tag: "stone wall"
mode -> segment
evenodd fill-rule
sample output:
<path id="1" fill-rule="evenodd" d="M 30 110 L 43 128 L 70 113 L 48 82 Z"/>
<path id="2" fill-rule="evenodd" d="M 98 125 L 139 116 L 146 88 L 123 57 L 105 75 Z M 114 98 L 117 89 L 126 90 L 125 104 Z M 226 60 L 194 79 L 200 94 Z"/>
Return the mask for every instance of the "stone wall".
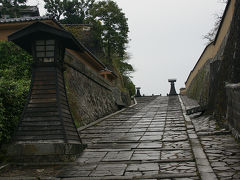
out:
<path id="1" fill-rule="evenodd" d="M 208 107 L 208 111 L 210 112 L 214 112 L 215 110 L 215 109 L 219 108 L 219 105 L 217 103 L 216 94 L 220 92 L 221 91 L 219 88 L 218 82 L 222 72 L 220 72 L 221 67 L 224 57 L 225 52 L 227 48 L 227 44 L 229 40 L 229 34 L 231 30 L 231 26 L 230 28 L 224 39 L 216 55 L 213 59 L 210 64 L 209 90 Z M 219 117 L 221 116 L 223 117 L 222 113 Z M 223 87 L 223 91 L 225 90 Z M 224 91 L 223 93 L 225 94 Z M 223 103 L 225 102 L 220 102 Z M 218 116 L 216 113 L 215 114 Z"/>
<path id="2" fill-rule="evenodd" d="M 208 59 L 206 62 L 198 72 L 196 76 L 195 76 L 186 92 L 186 95 L 191 98 L 197 100 L 198 103 L 202 106 L 207 107 L 208 112 L 212 112 L 222 120 L 223 119 L 226 112 L 224 108 L 226 109 L 225 102 L 226 97 L 225 95 L 225 91 L 224 84 L 226 80 L 222 80 L 221 78 L 225 78 L 227 77 L 228 69 L 224 69 L 227 67 L 222 65 L 225 63 L 229 63 L 226 60 L 228 61 L 225 56 L 228 53 L 229 43 L 231 43 L 231 39 L 229 39 L 230 32 L 231 28 L 230 28 L 229 32 L 228 32 L 223 40 L 221 45 L 216 55 L 212 59 Z"/>
<path id="3" fill-rule="evenodd" d="M 215 57 L 215 60 L 219 59 L 220 63 L 215 67 L 214 73 L 212 73 L 213 79 L 210 84 L 214 84 L 210 88 L 211 90 L 209 96 L 209 108 L 213 113 L 219 122 L 226 120 L 227 104 L 227 100 L 225 84 L 226 82 L 231 83 L 236 83 L 240 82 L 240 42 L 239 44 L 240 38 L 240 28 L 239 24 L 240 20 L 240 1 L 236 1 L 235 7 L 235 11 L 234 13 L 232 22 L 226 39 L 224 48 L 220 50 L 221 56 Z"/>
<path id="4" fill-rule="evenodd" d="M 85 125 L 90 123 L 97 119 L 105 116 L 114 112 L 118 110 L 119 108 L 118 104 L 125 104 L 122 102 L 121 91 L 111 86 L 110 82 L 105 79 L 92 70 L 80 61 L 76 59 L 69 54 L 66 54 L 65 59 L 65 71 L 64 76 L 65 80 L 68 99 L 71 111 L 73 115 L 74 120 L 77 126 L 77 127 Z M 121 93 L 113 93 L 118 90 Z"/>
<path id="5" fill-rule="evenodd" d="M 187 95 L 197 100 L 202 105 L 201 100 L 205 105 L 205 102 L 208 106 L 208 111 L 213 114 L 218 121 L 219 125 L 223 125 L 226 121 L 227 107 L 228 104 L 227 99 L 227 95 L 225 86 L 226 82 L 231 83 L 240 83 L 240 21 L 240 1 L 236 1 L 235 5 L 234 12 L 230 27 L 223 40 L 221 45 L 218 50 L 217 54 L 210 60 L 205 64 L 191 83 L 190 87 L 187 91 Z"/>
<path id="6" fill-rule="evenodd" d="M 240 135 L 240 84 L 228 84 L 227 86 L 226 84 L 227 100 L 227 118 L 229 127 L 232 132 L 237 139 L 239 139 Z"/>
<path id="7" fill-rule="evenodd" d="M 188 89 L 195 77 L 202 68 L 206 63 L 209 59 L 213 59 L 218 56 L 217 54 L 222 47 L 223 43 L 224 40 L 229 31 L 229 29 L 231 25 L 235 10 L 235 6 L 236 0 L 229 0 L 227 4 L 226 8 L 224 12 L 222 20 L 220 24 L 220 26 L 214 41 L 208 45 L 206 47 L 195 65 L 193 69 L 190 73 L 185 83 L 186 89 Z"/>
<path id="8" fill-rule="evenodd" d="M 198 72 L 196 76 L 195 76 L 186 93 L 187 96 L 198 101 L 198 103 L 202 106 L 207 106 L 208 102 L 209 87 L 209 83 L 210 65 L 211 59 L 209 59 L 205 64 Z"/>
<path id="9" fill-rule="evenodd" d="M 204 51 L 196 65 L 200 65 L 199 69 L 194 69 L 196 75 L 194 77 L 191 82 L 189 80 L 188 82 L 188 86 L 186 90 L 186 95 L 191 98 L 197 100 L 200 105 L 206 107 L 208 107 L 208 112 L 214 111 L 215 106 L 216 104 L 215 99 L 215 95 L 218 87 L 216 83 L 216 81 L 218 77 L 219 72 L 221 63 L 224 58 L 224 54 L 229 37 L 230 30 L 232 25 L 230 25 L 229 30 L 225 30 L 224 36 L 222 35 L 215 40 L 217 42 L 219 38 L 221 39 L 221 43 L 216 43 L 219 45 L 215 45 L 214 42 L 213 42 L 206 47 Z M 232 14 L 232 10 L 228 10 L 231 12 Z M 214 56 L 211 55 L 213 52 Z"/>

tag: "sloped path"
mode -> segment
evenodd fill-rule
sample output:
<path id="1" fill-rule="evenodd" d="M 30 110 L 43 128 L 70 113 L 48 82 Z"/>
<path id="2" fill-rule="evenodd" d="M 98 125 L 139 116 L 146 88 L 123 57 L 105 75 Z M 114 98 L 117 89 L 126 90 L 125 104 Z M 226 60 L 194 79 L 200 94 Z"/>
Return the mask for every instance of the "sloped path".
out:
<path id="1" fill-rule="evenodd" d="M 150 179 L 191 179 L 195 180 L 199 179 L 197 168 L 193 152 L 191 147 L 186 124 L 182 111 L 182 108 L 177 95 L 170 97 L 142 97 L 137 99 L 138 104 L 132 108 L 130 108 L 123 112 L 107 119 L 94 126 L 87 128 L 80 133 L 83 140 L 88 146 L 77 161 L 77 164 L 66 167 L 58 176 L 60 178 L 74 178 L 87 180 L 88 179 Z M 189 131 L 193 131 L 193 127 L 191 124 Z"/>
<path id="2" fill-rule="evenodd" d="M 200 142 L 214 172 L 219 180 L 240 180 L 240 145 L 233 137 L 230 132 L 223 128 L 218 127 L 216 121 L 209 116 L 199 116 L 201 117 L 194 115 L 189 116 L 194 125 L 196 133 L 200 140 Z M 196 106 L 196 102 L 184 96 L 182 98 L 185 106 L 188 107 Z"/>
<path id="3" fill-rule="evenodd" d="M 186 98 L 179 98 L 178 96 L 164 97 L 142 97 L 137 99 L 138 103 L 137 105 L 102 121 L 81 131 L 81 136 L 83 140 L 88 146 L 76 161 L 65 166 L 67 164 L 51 165 L 17 166 L 6 171 L 0 174 L 0 179 L 37 179 L 50 179 L 61 180 L 65 179 L 72 180 L 98 180 L 103 179 L 116 180 L 120 179 L 171 180 L 231 180 L 236 180 L 240 179 L 240 146 L 227 130 L 218 128 L 216 122 L 207 116 L 196 116 L 196 114 L 190 116 L 186 116 L 185 107 L 197 106 L 196 102 Z"/>

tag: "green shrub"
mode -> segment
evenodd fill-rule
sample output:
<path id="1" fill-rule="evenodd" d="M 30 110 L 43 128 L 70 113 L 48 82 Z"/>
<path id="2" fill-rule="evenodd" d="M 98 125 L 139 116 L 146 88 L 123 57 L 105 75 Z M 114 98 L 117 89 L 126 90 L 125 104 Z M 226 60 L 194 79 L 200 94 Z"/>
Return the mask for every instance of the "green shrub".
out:
<path id="1" fill-rule="evenodd" d="M 30 84 L 31 71 L 32 57 L 20 48 L 13 43 L 4 41 L 0 41 L 0 101 L 0 145 L 9 141 L 20 118 L 27 97 Z"/>
<path id="2" fill-rule="evenodd" d="M 127 89 L 130 95 L 130 96 L 134 96 L 135 94 L 135 86 L 131 79 L 129 79 L 131 78 L 127 76 L 123 76 L 124 87 Z"/>

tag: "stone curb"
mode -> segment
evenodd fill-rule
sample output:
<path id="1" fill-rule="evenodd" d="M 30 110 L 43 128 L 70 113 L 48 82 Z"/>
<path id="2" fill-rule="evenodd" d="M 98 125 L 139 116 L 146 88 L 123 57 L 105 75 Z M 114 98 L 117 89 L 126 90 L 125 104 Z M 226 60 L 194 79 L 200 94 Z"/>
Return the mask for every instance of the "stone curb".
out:
<path id="1" fill-rule="evenodd" d="M 28 177 L 23 176 L 19 177 L 0 177 L 0 180 L 36 180 L 36 177 Z M 52 177 L 50 180 L 53 179 Z"/>
<path id="2" fill-rule="evenodd" d="M 195 128 L 193 128 L 193 132 L 189 133 L 187 130 L 187 132 L 192 149 L 196 162 L 197 168 L 200 176 L 202 180 L 216 180 L 218 179 L 212 168 L 208 159 L 203 149 L 197 134 L 196 133 Z M 181 98 L 181 96 L 178 96 L 182 109 L 184 118 L 187 124 L 188 122 L 188 124 L 192 123 L 191 119 L 187 116 L 186 111 L 186 109 Z"/>
<path id="3" fill-rule="evenodd" d="M 0 180 L 60 180 L 63 178 L 49 177 L 33 177 L 21 176 L 19 177 L 0 177 Z"/>
<path id="4" fill-rule="evenodd" d="M 77 129 L 80 133 L 83 129 L 84 130 L 101 122 L 104 121 L 104 120 L 109 118 L 122 112 L 128 109 L 129 108 L 131 108 L 137 105 L 137 102 L 135 98 L 134 99 L 135 104 L 132 105 L 126 108 L 124 108 L 118 111 L 106 116 L 95 121 L 89 124 L 79 128 Z"/>
<path id="5" fill-rule="evenodd" d="M 135 164 L 150 163 L 170 163 L 185 162 L 194 162 L 194 159 L 190 158 L 192 159 L 171 159 L 155 160 L 121 160 L 103 161 L 99 163 L 102 164 L 117 164 L 121 162 L 121 163 L 126 164 Z M 86 166 L 86 163 L 85 164 Z"/>
<path id="6" fill-rule="evenodd" d="M 169 174 L 164 174 L 164 173 L 162 174 L 145 175 L 141 176 L 116 176 L 98 177 L 85 177 L 67 178 L 62 178 L 62 180 L 135 180 L 140 179 L 138 180 L 149 179 L 164 179 L 181 178 L 186 178 L 197 177 L 197 174 L 195 173 L 175 174 L 177 173 Z"/>
<path id="7" fill-rule="evenodd" d="M 129 160 L 131 161 L 123 160 L 107 161 L 103 161 L 98 164 L 118 164 L 120 162 L 127 164 L 133 164 L 150 163 L 168 163 L 185 162 L 194 162 L 194 159 L 190 158 L 186 159 L 172 159 L 154 160 Z M 32 163 L 17 163 L 13 165 L 24 166 L 32 166 L 30 167 L 39 166 L 46 166 L 57 165 L 68 166 L 70 165 L 75 166 L 90 165 L 95 163 L 89 163 L 71 162 L 67 163 L 61 162 L 57 163 L 38 163 L 40 164 Z"/>
<path id="8" fill-rule="evenodd" d="M 124 143 L 131 143 L 146 142 L 175 142 L 186 141 L 189 139 L 185 138 L 181 138 L 180 140 L 180 138 L 177 140 L 171 140 L 173 139 L 165 140 L 161 140 L 163 141 L 157 140 L 150 140 L 152 141 L 146 140 L 139 140 L 138 142 L 136 141 L 130 141 L 132 140 L 126 141 L 120 141 L 116 142 L 119 144 Z M 99 142 L 93 145 L 100 144 L 104 144 L 102 143 L 108 144 L 115 143 L 115 141 L 97 141 Z M 137 131 L 140 132 L 146 132 L 144 131 Z M 155 132 L 160 132 L 158 131 L 152 131 Z"/>
<path id="9" fill-rule="evenodd" d="M 186 178 L 197 177 L 197 174 L 195 173 L 176 174 L 166 174 L 162 173 L 164 174 L 145 175 L 141 176 L 116 176 L 98 177 L 67 177 L 63 178 L 47 177 L 38 177 L 39 180 L 128 180 L 147 179 L 158 179 L 177 178 Z M 0 180 L 36 180 L 36 177 L 27 177 L 24 176 L 20 177 L 0 177 Z"/>

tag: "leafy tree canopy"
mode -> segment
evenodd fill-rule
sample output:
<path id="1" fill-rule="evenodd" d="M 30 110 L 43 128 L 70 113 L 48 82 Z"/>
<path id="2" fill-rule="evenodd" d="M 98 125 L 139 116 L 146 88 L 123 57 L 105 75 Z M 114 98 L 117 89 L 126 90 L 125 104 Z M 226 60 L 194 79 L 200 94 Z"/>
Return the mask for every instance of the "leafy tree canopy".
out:
<path id="1" fill-rule="evenodd" d="M 93 5 L 95 1 L 95 0 L 50 0 L 44 0 L 45 4 L 45 8 L 47 9 L 47 15 L 48 15 L 52 16 L 63 23 L 68 24 L 83 24 L 86 18 L 88 17 L 89 11 Z"/>
<path id="2" fill-rule="evenodd" d="M 112 58 L 113 54 L 122 57 L 125 55 L 126 45 L 128 42 L 128 34 L 129 30 L 127 22 L 127 19 L 122 11 L 114 1 L 110 0 L 101 1 L 95 2 L 95 0 L 45 0 L 45 7 L 47 10 L 47 14 L 52 16 L 59 20 L 63 23 L 68 24 L 84 24 L 84 23 L 93 25 L 93 33 L 95 37 L 99 42 L 103 49 L 110 64 L 112 64 Z"/>
<path id="3" fill-rule="evenodd" d="M 134 71 L 133 66 L 126 61 L 130 58 L 127 54 L 126 49 L 128 42 L 128 34 L 129 30 L 128 26 L 127 19 L 122 11 L 114 1 L 110 0 L 103 0 L 95 2 L 95 0 L 44 0 L 46 4 L 45 4 L 48 14 L 54 17 L 62 23 L 67 24 L 87 24 L 91 25 L 91 31 L 87 33 L 85 32 L 80 32 L 81 30 L 76 26 L 65 26 L 65 28 L 71 32 L 102 60 L 110 69 L 116 71 L 114 72 L 120 73 L 123 77 L 124 84 L 131 82 L 130 73 Z"/>
<path id="4" fill-rule="evenodd" d="M 111 63 L 112 59 L 112 55 L 114 54 L 118 56 L 123 57 L 125 53 L 126 47 L 127 42 L 128 44 L 128 34 L 129 30 L 127 22 L 127 17 L 126 19 L 125 15 L 115 2 L 110 0 L 106 0 L 108 1 L 100 1 L 94 4 L 92 9 L 90 11 L 90 22 L 94 24 L 94 26 L 97 26 L 98 32 L 100 35 L 102 42 L 102 44 L 107 55 L 107 58 Z"/>
<path id="5" fill-rule="evenodd" d="M 25 4 L 27 0 L 0 0 L 0 5 L 2 6 L 2 10 L 1 10 L 2 15 L 8 15 L 12 18 L 16 18 L 19 17 L 19 12 L 20 8 L 25 7 Z"/>
<path id="6" fill-rule="evenodd" d="M 113 57 L 113 61 L 114 67 L 118 67 L 117 68 L 122 75 L 125 76 L 129 76 L 130 78 L 130 74 L 135 71 L 134 70 L 134 69 L 132 65 L 128 63 L 128 61 L 130 58 L 131 57 L 127 54 L 125 54 L 124 57 Z"/>
<path id="7" fill-rule="evenodd" d="M 65 0 L 64 1 L 60 0 L 44 0 L 45 4 L 45 6 L 43 7 L 45 7 L 47 11 L 47 15 L 49 15 L 53 17 L 58 20 L 60 20 L 60 17 L 63 15 L 64 11 L 64 2 Z"/>
<path id="8" fill-rule="evenodd" d="M 81 1 L 75 0 L 71 0 L 73 1 L 68 1 L 65 6 L 65 11 L 64 15 L 65 17 L 62 21 L 62 23 L 71 24 L 84 24 L 86 19 L 89 17 L 89 11 L 92 7 L 95 2 L 95 0 L 79 0 Z"/>
<path id="9" fill-rule="evenodd" d="M 135 94 L 135 86 L 131 79 L 129 79 L 131 78 L 127 76 L 123 76 L 123 82 L 125 87 L 128 91 L 130 95 L 130 96 L 134 96 Z"/>
<path id="10" fill-rule="evenodd" d="M 114 57 L 113 60 L 114 67 L 120 72 L 123 85 L 128 91 L 131 96 L 135 95 L 135 86 L 131 79 L 131 73 L 134 72 L 134 69 L 132 65 L 128 63 L 128 61 L 130 58 L 128 54 L 123 57 L 124 58 Z"/>

